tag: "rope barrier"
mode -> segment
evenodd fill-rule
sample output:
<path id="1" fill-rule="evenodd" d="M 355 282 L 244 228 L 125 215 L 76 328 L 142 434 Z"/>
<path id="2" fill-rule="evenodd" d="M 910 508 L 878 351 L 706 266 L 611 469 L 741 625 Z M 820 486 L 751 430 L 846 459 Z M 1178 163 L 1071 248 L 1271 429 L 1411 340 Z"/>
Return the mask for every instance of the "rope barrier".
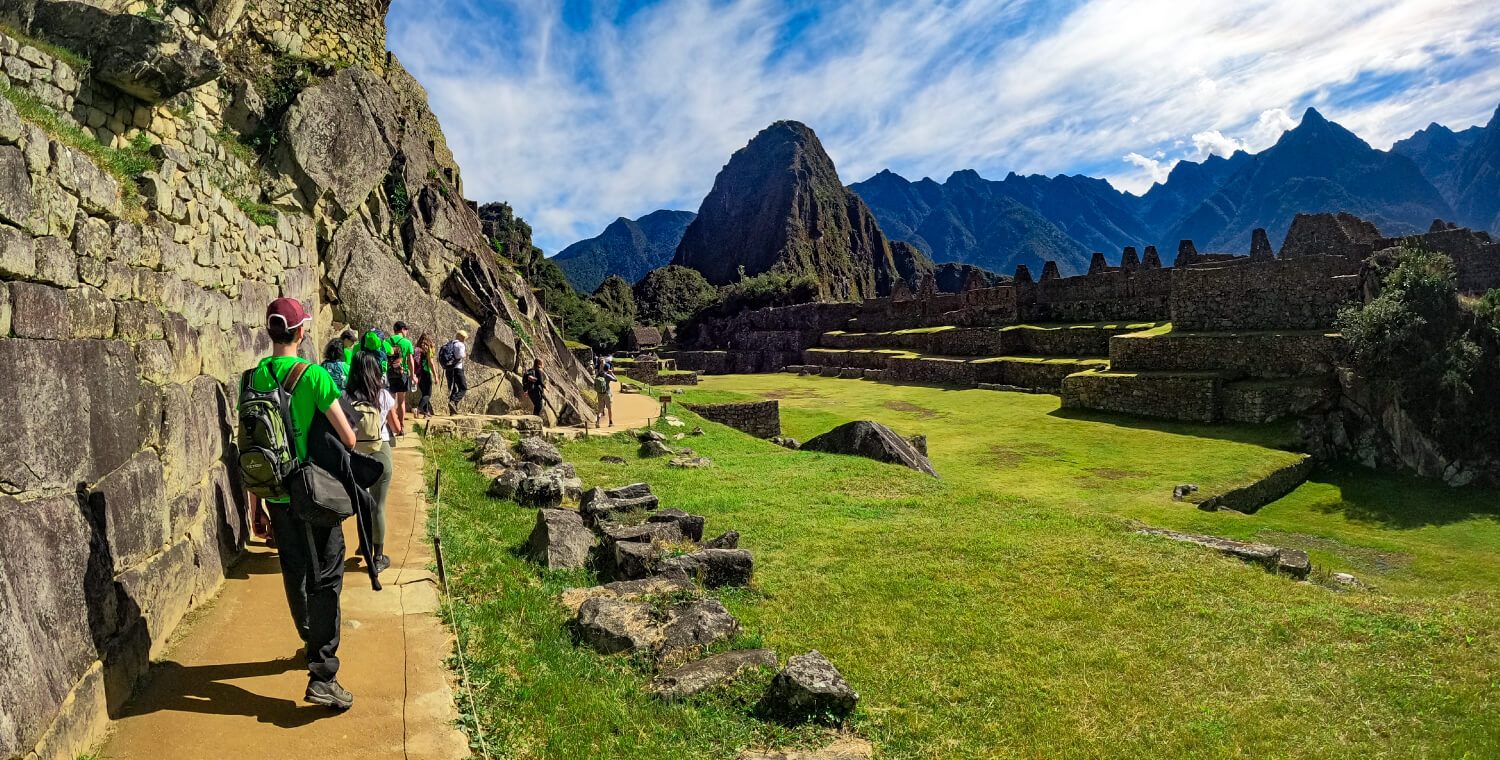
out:
<path id="1" fill-rule="evenodd" d="M 448 587 L 446 570 L 441 548 L 442 523 L 441 519 L 442 473 L 441 468 L 435 466 L 434 531 L 434 545 L 442 594 L 448 608 L 448 614 L 456 636 L 456 654 L 460 666 L 461 682 L 469 703 L 477 740 L 483 757 L 489 760 L 493 757 L 488 749 L 464 655 L 465 647 L 461 623 L 455 612 L 452 597 Z"/>

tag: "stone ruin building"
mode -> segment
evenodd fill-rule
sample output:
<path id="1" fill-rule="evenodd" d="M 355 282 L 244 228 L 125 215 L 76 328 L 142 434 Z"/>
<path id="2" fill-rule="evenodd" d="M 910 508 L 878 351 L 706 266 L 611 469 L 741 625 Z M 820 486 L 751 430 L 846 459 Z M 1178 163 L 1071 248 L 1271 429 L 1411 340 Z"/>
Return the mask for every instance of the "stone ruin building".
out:
<path id="1" fill-rule="evenodd" d="M 1088 274 L 1061 279 L 1050 260 L 1036 282 L 1023 264 L 1012 281 L 999 286 L 920 298 L 877 298 L 858 303 L 817 303 L 753 311 L 700 327 L 673 356 L 681 368 L 713 373 L 791 371 L 849 378 L 1056 393 L 1068 409 L 1105 411 L 1198 422 L 1266 422 L 1336 408 L 1341 388 L 1335 371 L 1342 343 L 1334 328 L 1339 309 L 1361 296 L 1361 269 L 1370 256 L 1409 241 L 1454 258 L 1460 291 L 1475 295 L 1500 285 L 1500 247 L 1487 234 L 1435 223 L 1432 232 L 1407 238 L 1384 238 L 1373 225 L 1348 214 L 1297 215 L 1278 253 L 1273 255 L 1263 229 L 1254 233 L 1250 255 L 1198 252 L 1190 240 L 1181 241 L 1175 266 L 1163 267 L 1154 247 L 1143 258 L 1127 247 L 1117 267 L 1095 253 Z M 1451 463 L 1412 468 L 1453 479 Z"/>

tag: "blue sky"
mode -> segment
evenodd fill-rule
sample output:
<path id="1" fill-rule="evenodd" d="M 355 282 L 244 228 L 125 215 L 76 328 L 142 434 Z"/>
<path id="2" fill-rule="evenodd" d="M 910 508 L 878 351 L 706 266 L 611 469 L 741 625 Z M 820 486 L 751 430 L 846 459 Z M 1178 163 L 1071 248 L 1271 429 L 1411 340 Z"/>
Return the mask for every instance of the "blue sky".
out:
<path id="1" fill-rule="evenodd" d="M 1180 160 L 1268 146 L 1311 105 L 1381 149 L 1433 121 L 1457 128 L 1486 122 L 1500 102 L 1500 3 L 1493 0 L 1073 0 L 948 0 L 937 2 L 770 0 L 675 0 L 593 3 L 576 0 L 395 0 L 388 17 L 389 45 L 424 85 L 464 173 L 465 193 L 475 201 L 507 200 L 532 224 L 537 242 L 548 254 L 599 231 L 617 216 L 637 217 L 658 208 L 696 209 L 729 155 L 775 119 L 803 120 L 817 132 L 848 184 L 888 168 L 912 179 L 970 168 L 995 179 L 1009 172 L 1101 175 L 1123 190 L 1142 192 Z"/>

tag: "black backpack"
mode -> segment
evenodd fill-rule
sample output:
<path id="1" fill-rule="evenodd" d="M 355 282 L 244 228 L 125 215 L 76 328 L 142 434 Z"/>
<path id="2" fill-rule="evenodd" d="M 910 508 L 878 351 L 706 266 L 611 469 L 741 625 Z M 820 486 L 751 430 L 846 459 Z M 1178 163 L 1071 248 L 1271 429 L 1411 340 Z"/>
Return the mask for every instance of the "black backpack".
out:
<path id="1" fill-rule="evenodd" d="M 263 499 L 284 500 L 290 495 L 286 481 L 299 464 L 292 438 L 293 432 L 290 410 L 291 396 L 310 364 L 299 362 L 292 367 L 275 389 L 260 392 L 252 387 L 251 379 L 257 368 L 248 369 L 241 375 L 239 402 L 238 461 L 241 477 L 246 489 Z"/>
<path id="2" fill-rule="evenodd" d="M 439 350 L 437 354 L 438 364 L 445 368 L 451 368 L 455 366 L 458 360 L 457 340 L 455 339 L 443 345 Z"/>

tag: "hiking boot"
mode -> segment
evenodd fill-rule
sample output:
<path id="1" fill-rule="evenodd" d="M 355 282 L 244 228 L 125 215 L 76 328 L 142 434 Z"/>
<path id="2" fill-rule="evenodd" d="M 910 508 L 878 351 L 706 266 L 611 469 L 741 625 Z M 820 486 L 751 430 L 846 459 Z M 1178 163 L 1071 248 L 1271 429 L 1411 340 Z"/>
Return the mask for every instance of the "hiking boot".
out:
<path id="1" fill-rule="evenodd" d="M 352 707 L 354 697 L 351 693 L 339 685 L 335 679 L 331 681 L 311 681 L 306 689 L 305 699 L 311 703 L 339 710 L 346 710 Z"/>
<path id="2" fill-rule="evenodd" d="M 376 558 L 375 567 L 377 574 L 387 569 L 392 565 L 390 559 L 387 555 L 381 554 Z"/>

